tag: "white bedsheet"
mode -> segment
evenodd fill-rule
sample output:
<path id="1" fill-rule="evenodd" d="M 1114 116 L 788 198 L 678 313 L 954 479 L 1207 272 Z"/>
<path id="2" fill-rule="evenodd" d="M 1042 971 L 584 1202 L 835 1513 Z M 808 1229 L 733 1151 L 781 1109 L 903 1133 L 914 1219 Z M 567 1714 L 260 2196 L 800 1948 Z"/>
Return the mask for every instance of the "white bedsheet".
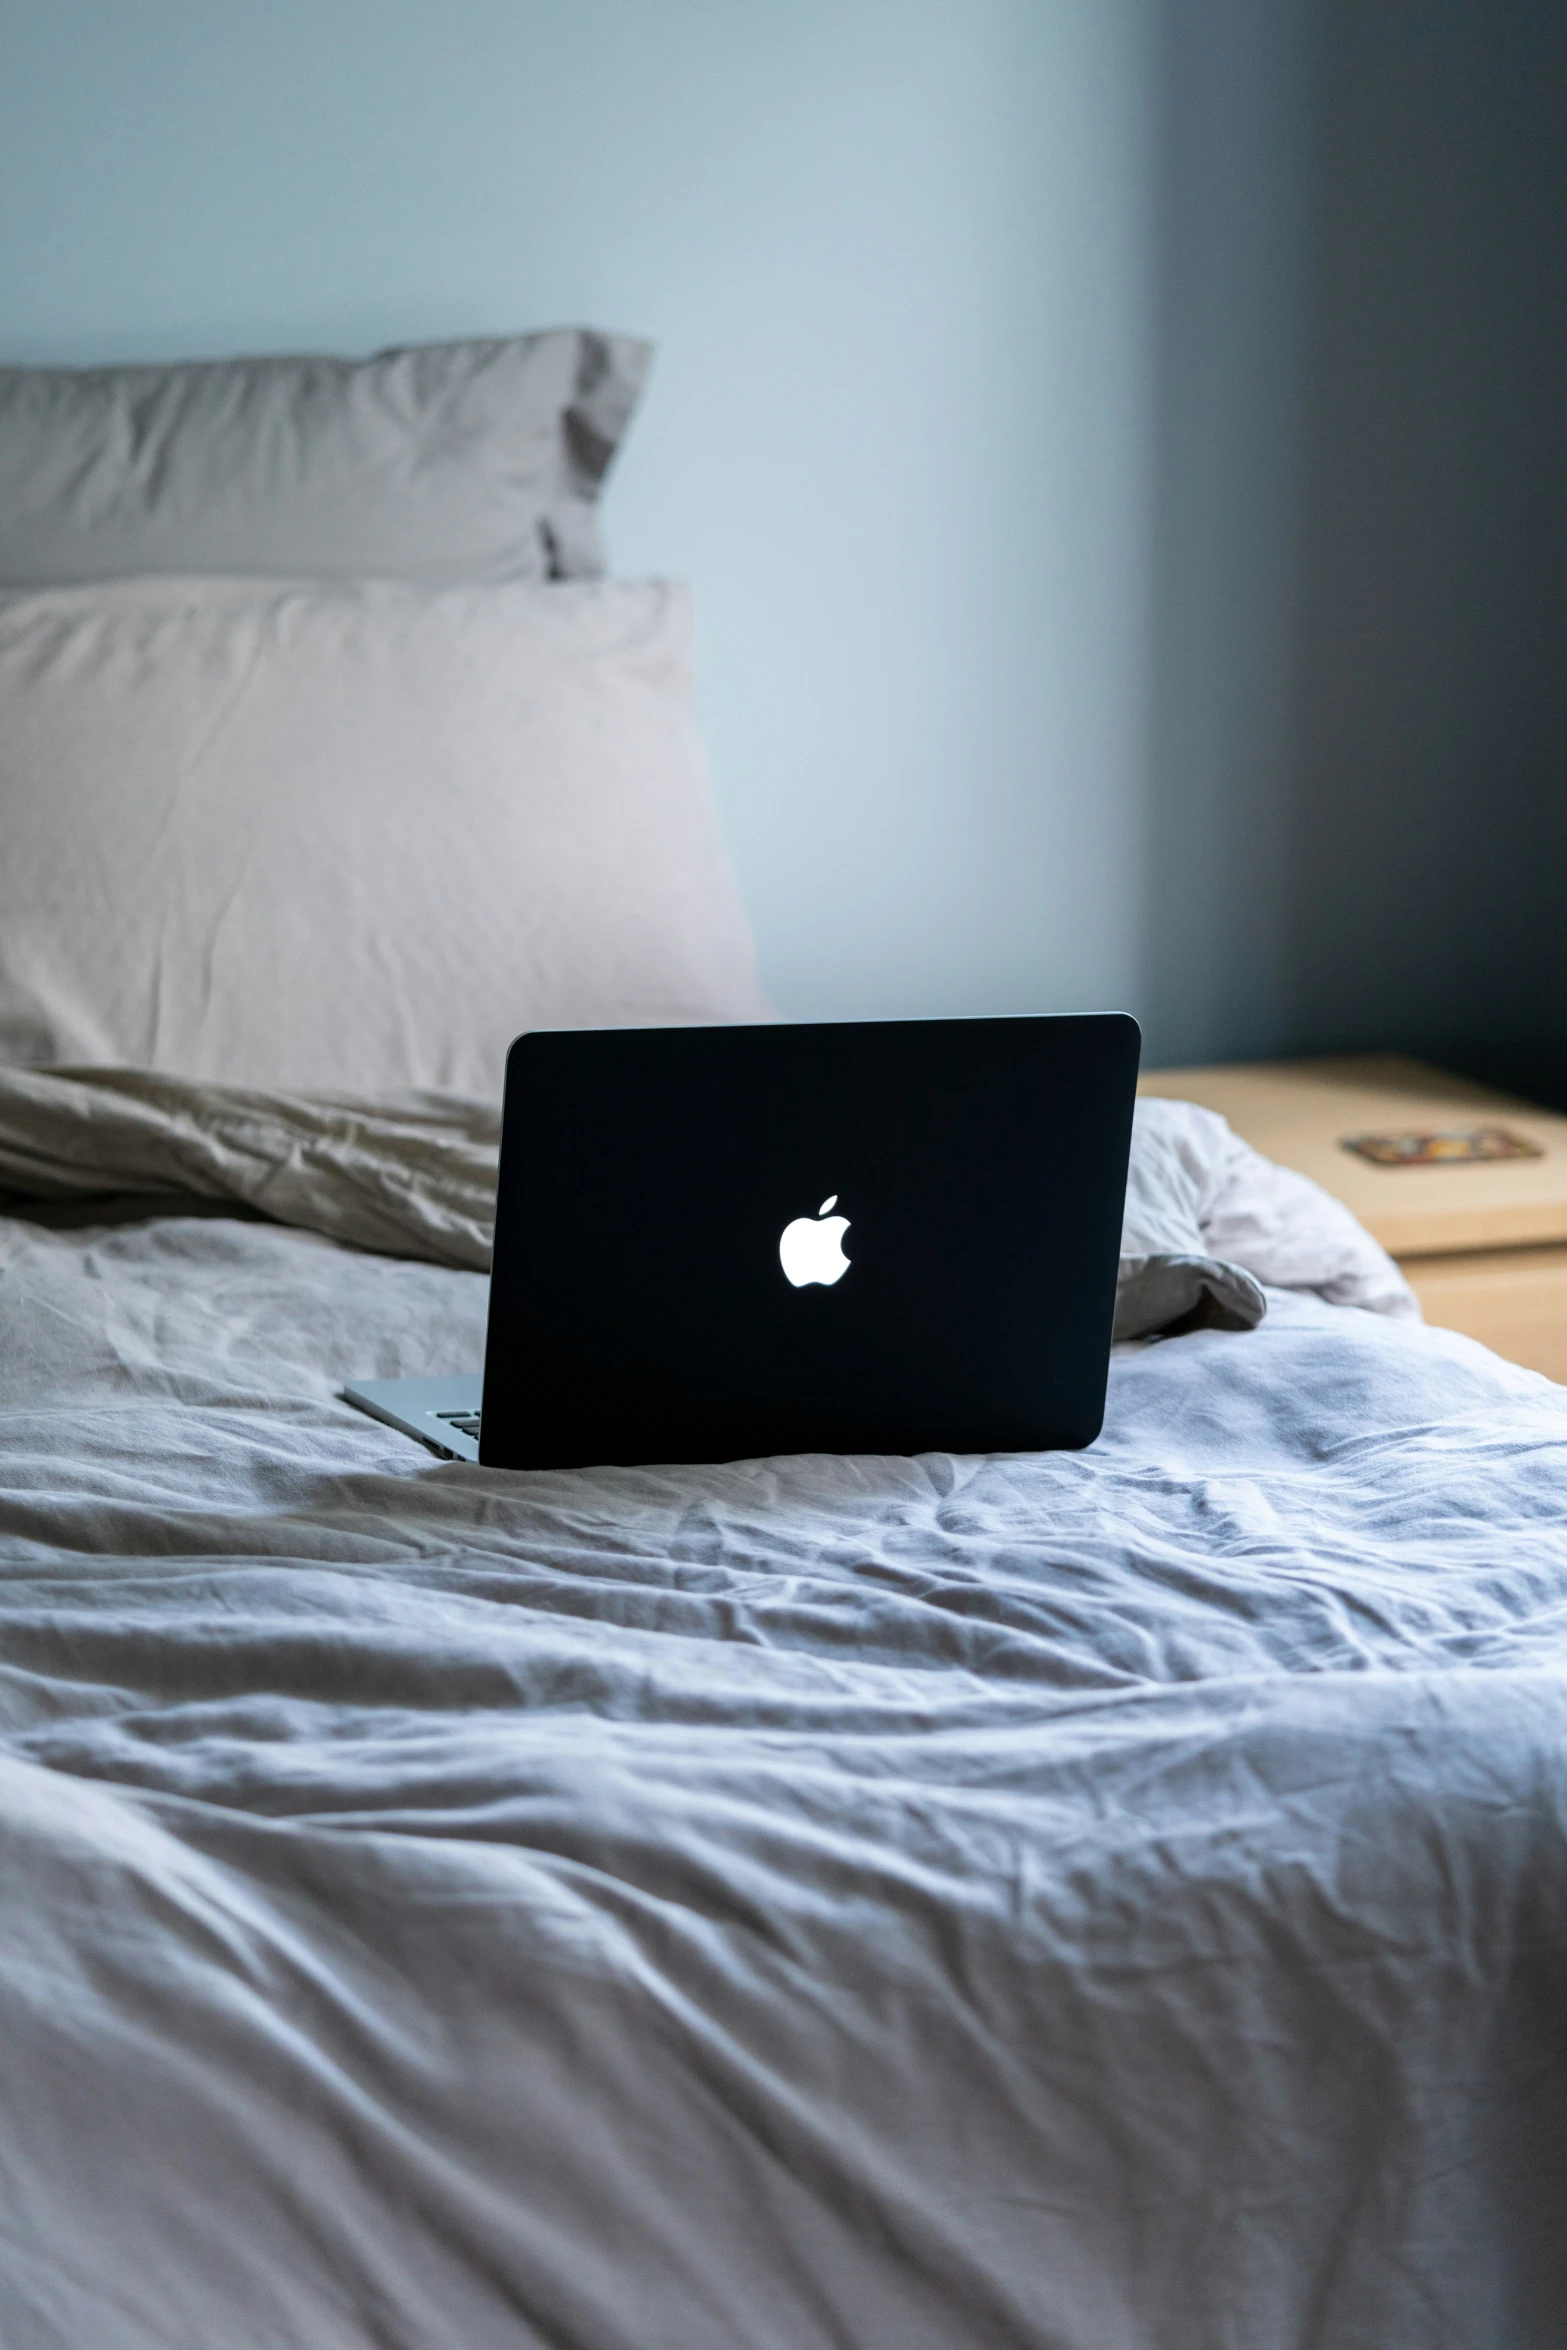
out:
<path id="1" fill-rule="evenodd" d="M 443 1463 L 335 1399 L 345 1376 L 469 1370 L 480 1358 L 482 1274 L 380 1256 L 279 1225 L 183 1214 L 74 1231 L 0 1220 L 0 2335 L 6 2350 L 516 2350 L 1438 2350 L 1559 2344 L 1567 2293 L 1567 1394 L 1452 1335 L 1274 1290 L 1263 1325 L 1117 1349 L 1105 1436 L 1082 1456 L 830 1460 L 520 1477 Z"/>

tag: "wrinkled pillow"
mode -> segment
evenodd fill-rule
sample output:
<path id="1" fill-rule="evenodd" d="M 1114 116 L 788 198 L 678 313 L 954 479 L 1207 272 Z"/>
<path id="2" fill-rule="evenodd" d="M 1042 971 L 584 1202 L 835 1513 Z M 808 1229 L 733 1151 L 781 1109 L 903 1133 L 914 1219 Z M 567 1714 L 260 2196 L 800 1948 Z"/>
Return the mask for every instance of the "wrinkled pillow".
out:
<path id="1" fill-rule="evenodd" d="M 259 1087 L 380 1094 L 415 1087 L 498 1095 L 507 1043 L 527 1028 L 765 1018 L 745 918 L 708 787 L 694 712 L 691 603 L 683 586 L 657 581 L 426 588 L 147 580 L 0 600 L 0 1061 L 113 1064 Z"/>
<path id="2" fill-rule="evenodd" d="M 1236 1136 L 1221 1116 L 1190 1103 L 1142 1096 L 1135 1110 L 1114 1330 L 1117 1340 L 1203 1327 L 1240 1330 L 1256 1327 L 1267 1310 L 1263 1286 L 1314 1292 L 1329 1302 L 1419 1320 L 1419 1303 L 1395 1263 L 1346 1207 L 1305 1176 L 1269 1161 Z"/>
<path id="3" fill-rule="evenodd" d="M 364 360 L 289 356 L 103 368 L 0 368 L 0 590 L 150 574 L 447 580 L 600 576 L 606 568 L 595 511 L 598 492 L 634 409 L 652 353 L 642 341 L 572 328 L 502 340 L 469 340 L 388 350 Z"/>

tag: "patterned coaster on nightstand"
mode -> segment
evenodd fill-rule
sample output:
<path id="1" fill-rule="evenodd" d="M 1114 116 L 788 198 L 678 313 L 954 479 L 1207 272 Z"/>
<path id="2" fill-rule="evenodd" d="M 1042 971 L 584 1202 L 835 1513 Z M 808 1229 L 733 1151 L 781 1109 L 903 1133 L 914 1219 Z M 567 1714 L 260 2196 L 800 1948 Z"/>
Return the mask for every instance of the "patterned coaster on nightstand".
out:
<path id="1" fill-rule="evenodd" d="M 1500 1125 L 1485 1125 L 1457 1128 L 1340 1137 L 1341 1147 L 1382 1166 L 1400 1167 L 1459 1164 L 1515 1159 L 1534 1159 L 1546 1155 L 1539 1146 Z"/>

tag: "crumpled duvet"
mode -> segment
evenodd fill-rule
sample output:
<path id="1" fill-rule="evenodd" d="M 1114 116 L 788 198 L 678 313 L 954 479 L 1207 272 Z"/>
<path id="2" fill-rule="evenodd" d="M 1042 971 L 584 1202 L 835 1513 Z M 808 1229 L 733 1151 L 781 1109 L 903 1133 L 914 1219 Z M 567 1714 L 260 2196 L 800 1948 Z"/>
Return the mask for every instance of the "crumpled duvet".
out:
<path id="1" fill-rule="evenodd" d="M 487 1271 L 492 1241 L 500 1127 L 499 1104 L 456 1095 L 418 1092 L 393 1100 L 271 1093 L 137 1070 L 0 1068 L 0 1191 L 22 1200 L 69 1200 L 118 1193 L 227 1202 L 367 1248 Z"/>
<path id="2" fill-rule="evenodd" d="M 347 1376 L 472 1368 L 483 1336 L 483 1275 L 270 1222 L 133 1211 L 74 1229 L 0 1218 L 0 2333 L 7 2350 L 425 2350 L 992 2350 L 1548 2350 L 1567 2301 L 1567 1393 L 1455 1336 L 1270 1286 L 1265 1321 L 1117 1349 L 1104 1436 L 1081 1455 L 775 1461 L 523 1477 L 444 1463 L 337 1400 Z"/>
<path id="3" fill-rule="evenodd" d="M 0 1188 L 30 1198 L 69 1199 L 116 1191 L 228 1201 L 359 1246 L 487 1271 L 492 1240 L 499 1141 L 499 1109 L 491 1102 L 424 1092 L 393 1101 L 267 1093 L 133 1070 L 0 1069 Z M 1392 1261 L 1345 1209 L 1309 1180 L 1264 1160 L 1211 1112 L 1186 1103 L 1147 1098 L 1136 1105 L 1114 1335 L 1127 1339 L 1191 1319 L 1230 1328 L 1253 1328 L 1265 1310 L 1262 1283 L 1311 1291 L 1337 1302 L 1415 1318 L 1419 1305 Z"/>

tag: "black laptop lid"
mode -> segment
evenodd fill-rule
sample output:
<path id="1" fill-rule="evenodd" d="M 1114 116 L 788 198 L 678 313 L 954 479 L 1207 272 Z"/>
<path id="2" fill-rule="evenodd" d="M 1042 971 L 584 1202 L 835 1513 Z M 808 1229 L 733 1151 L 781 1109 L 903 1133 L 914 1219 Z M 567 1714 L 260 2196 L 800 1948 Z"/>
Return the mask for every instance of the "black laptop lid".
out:
<path id="1" fill-rule="evenodd" d="M 808 1450 L 909 1453 L 1082 1447 L 1101 1427 L 1140 1037 L 1129 1016 L 1092 1016 L 526 1034 L 509 1052 L 480 1444 L 483 1463 L 511 1467 L 722 1460 Z"/>

